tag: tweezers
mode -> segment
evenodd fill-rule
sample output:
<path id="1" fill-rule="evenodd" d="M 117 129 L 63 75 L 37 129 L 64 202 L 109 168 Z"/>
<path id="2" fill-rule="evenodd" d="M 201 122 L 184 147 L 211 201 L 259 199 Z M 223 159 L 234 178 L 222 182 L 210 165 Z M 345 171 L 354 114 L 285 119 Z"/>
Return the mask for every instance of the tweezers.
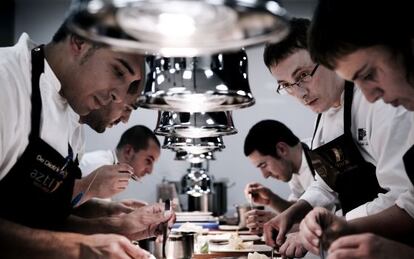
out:
<path id="1" fill-rule="evenodd" d="M 163 234 L 163 239 L 162 250 L 163 258 L 166 258 L 166 253 L 165 249 L 167 240 L 168 226 L 168 222 L 164 222 L 166 223 L 163 223 L 163 230 L 162 228 Z M 164 212 L 165 213 L 171 209 L 170 202 L 170 200 L 168 199 L 163 203 L 165 203 L 165 207 Z"/>

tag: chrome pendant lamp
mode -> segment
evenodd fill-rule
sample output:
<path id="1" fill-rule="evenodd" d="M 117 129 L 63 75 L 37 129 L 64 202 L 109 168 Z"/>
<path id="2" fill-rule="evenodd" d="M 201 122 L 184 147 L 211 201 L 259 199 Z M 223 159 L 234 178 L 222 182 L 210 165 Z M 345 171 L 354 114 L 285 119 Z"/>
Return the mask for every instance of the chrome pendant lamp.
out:
<path id="1" fill-rule="evenodd" d="M 93 41 L 105 44 L 119 50 L 138 53 L 167 56 L 190 57 L 229 51 L 270 41 L 275 42 L 279 41 L 285 37 L 289 30 L 287 13 L 276 0 L 139 0 L 73 0 L 71 8 L 71 15 L 68 25 L 71 30 L 77 34 Z"/>
<path id="2" fill-rule="evenodd" d="M 247 56 L 245 50 L 240 51 L 199 57 L 187 58 L 182 58 L 148 57 L 147 60 L 150 70 L 147 76 L 145 88 L 139 99 L 138 105 L 145 108 L 173 111 L 182 112 L 202 112 L 223 111 L 246 107 L 253 105 L 255 101 L 250 90 L 247 67 Z"/>
<path id="3" fill-rule="evenodd" d="M 191 163 L 201 163 L 207 160 L 215 160 L 214 152 L 208 152 L 200 154 L 195 154 L 189 153 L 185 151 L 180 151 L 180 150 L 176 152 L 175 160 L 182 161 L 187 161 Z"/>
<path id="4" fill-rule="evenodd" d="M 213 181 L 212 177 L 210 177 L 208 173 L 208 169 L 202 167 L 202 163 L 191 163 L 190 167 L 187 171 L 188 173 L 183 177 L 181 181 L 182 187 L 183 192 L 193 196 L 198 197 L 211 192 L 212 188 Z"/>
<path id="5" fill-rule="evenodd" d="M 159 111 L 158 116 L 157 125 L 155 131 L 156 134 L 166 136 L 172 136 L 196 138 L 212 137 L 225 135 L 236 134 L 237 130 L 235 129 L 232 117 L 232 113 L 230 111 L 224 112 L 193 113 L 185 112 L 179 112 Z"/>
<path id="6" fill-rule="evenodd" d="M 192 154 L 200 154 L 208 152 L 220 150 L 225 148 L 222 137 L 197 138 L 192 138 L 172 137 L 165 137 L 163 148 L 171 149 L 174 151 L 185 151 Z"/>

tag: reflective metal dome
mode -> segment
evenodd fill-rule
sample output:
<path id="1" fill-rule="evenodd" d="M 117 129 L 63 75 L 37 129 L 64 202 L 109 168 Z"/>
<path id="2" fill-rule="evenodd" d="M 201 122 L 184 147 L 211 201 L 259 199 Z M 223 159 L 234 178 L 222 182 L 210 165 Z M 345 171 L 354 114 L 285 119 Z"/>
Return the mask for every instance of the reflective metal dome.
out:
<path id="1" fill-rule="evenodd" d="M 243 49 L 237 52 L 190 58 L 174 58 L 156 57 L 152 56 L 147 59 L 150 69 L 148 74 L 145 88 L 139 99 L 138 105 L 145 108 L 157 109 L 166 111 L 193 112 L 206 112 L 231 110 L 246 107 L 253 105 L 255 101 L 250 90 L 248 79 L 248 72 L 247 55 Z"/>
<path id="2" fill-rule="evenodd" d="M 196 138 L 212 137 L 226 135 L 235 134 L 237 133 L 232 118 L 232 114 L 230 111 L 224 112 L 193 113 L 185 112 L 179 112 L 159 111 L 158 116 L 157 125 L 155 131 L 156 134 L 166 136 L 172 136 Z"/>
<path id="3" fill-rule="evenodd" d="M 180 150 L 176 152 L 175 160 L 183 161 L 187 161 L 191 163 L 201 163 L 206 160 L 215 160 L 215 157 L 213 152 L 208 152 L 200 154 L 195 154 L 189 153 L 185 151 Z"/>
<path id="4" fill-rule="evenodd" d="M 222 137 L 197 138 L 192 138 L 172 137 L 165 137 L 163 148 L 167 148 L 176 151 L 185 151 L 192 154 L 200 154 L 213 151 L 220 150 L 225 148 Z"/>
<path id="5" fill-rule="evenodd" d="M 79 35 L 91 40 L 109 45 L 118 50 L 166 56 L 172 56 L 189 57 L 228 51 L 269 41 L 277 42 L 287 35 L 289 28 L 287 13 L 275 0 L 148 0 L 73 0 L 71 8 L 71 17 L 68 24 L 70 29 Z"/>

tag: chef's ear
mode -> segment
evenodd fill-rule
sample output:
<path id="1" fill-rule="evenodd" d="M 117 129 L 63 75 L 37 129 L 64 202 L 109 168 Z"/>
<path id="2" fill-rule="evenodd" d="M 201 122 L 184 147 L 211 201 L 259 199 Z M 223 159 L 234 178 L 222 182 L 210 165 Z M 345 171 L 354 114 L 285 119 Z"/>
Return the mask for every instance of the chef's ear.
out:
<path id="1" fill-rule="evenodd" d="M 83 38 L 73 34 L 71 34 L 69 38 L 70 49 L 72 53 L 76 56 L 77 56 L 81 55 L 90 44 L 87 43 Z"/>
<path id="2" fill-rule="evenodd" d="M 276 151 L 278 156 L 281 157 L 286 157 L 288 155 L 289 151 L 289 146 L 284 142 L 278 142 L 276 145 Z"/>
<path id="3" fill-rule="evenodd" d="M 128 144 L 124 145 L 124 146 L 122 150 L 123 155 L 126 161 L 130 161 L 134 155 L 135 153 L 135 151 L 132 145 Z"/>

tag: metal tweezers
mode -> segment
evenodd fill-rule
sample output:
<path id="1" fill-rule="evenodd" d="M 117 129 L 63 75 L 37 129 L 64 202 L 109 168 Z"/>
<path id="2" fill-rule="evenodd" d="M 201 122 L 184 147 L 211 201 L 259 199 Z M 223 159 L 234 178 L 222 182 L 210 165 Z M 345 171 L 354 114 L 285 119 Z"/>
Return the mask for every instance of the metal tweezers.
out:
<path id="1" fill-rule="evenodd" d="M 320 240 L 319 241 L 319 254 L 321 259 L 325 259 L 327 255 L 327 253 L 324 248 L 323 241 L 323 237 L 321 236 Z M 325 226 L 324 222 L 320 216 L 318 214 L 317 221 L 320 226 L 322 230 L 322 234 L 323 236 L 324 229 L 325 231 Z"/>
<path id="2" fill-rule="evenodd" d="M 168 228 L 168 222 L 164 222 L 166 223 L 163 223 L 163 227 L 162 229 L 163 233 L 163 237 L 162 252 L 163 258 L 166 258 L 166 253 L 165 249 L 167 240 Z M 170 201 L 168 198 L 164 203 L 165 203 L 165 208 L 164 213 L 171 210 L 171 206 Z"/>

